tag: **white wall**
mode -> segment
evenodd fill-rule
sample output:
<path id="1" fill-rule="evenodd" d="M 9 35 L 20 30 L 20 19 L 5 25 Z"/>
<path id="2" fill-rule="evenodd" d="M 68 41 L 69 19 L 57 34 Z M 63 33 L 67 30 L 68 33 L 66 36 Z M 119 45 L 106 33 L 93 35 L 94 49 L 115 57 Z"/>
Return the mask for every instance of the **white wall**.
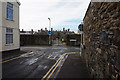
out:
<path id="1" fill-rule="evenodd" d="M 0 2 L 0 28 L 2 25 L 2 2 Z"/>
<path id="2" fill-rule="evenodd" d="M 7 45 L 6 46 L 6 41 L 5 34 L 6 28 L 2 28 L 2 34 L 3 32 L 2 37 L 3 37 L 2 44 L 3 42 L 2 47 L 3 51 L 12 50 L 20 48 L 20 44 L 19 46 L 20 43 L 20 39 L 19 41 L 20 36 L 19 38 L 20 34 L 19 36 L 19 30 L 17 29 L 13 29 L 13 44 Z"/>
<path id="3" fill-rule="evenodd" d="M 6 19 L 6 13 L 7 3 L 5 2 L 3 3 L 2 4 L 3 9 L 2 7 L 2 14 L 3 12 L 2 16 L 3 20 L 2 18 L 2 51 L 4 51 L 18 49 L 20 48 L 20 41 L 19 26 L 19 5 L 17 3 L 13 2 L 12 1 L 13 7 L 13 21 L 9 20 Z M 13 44 L 7 45 L 6 44 L 6 28 L 13 28 Z"/>
<path id="4" fill-rule="evenodd" d="M 0 53 L 2 50 L 2 27 L 0 27 Z"/>
<path id="5" fill-rule="evenodd" d="M 2 11 L 3 13 L 2 18 L 3 16 L 2 25 L 3 27 L 7 27 L 14 28 L 18 29 L 19 27 L 19 6 L 14 2 L 12 2 L 13 6 L 14 6 L 13 9 L 13 21 L 9 20 L 6 19 L 6 13 L 7 3 L 5 3 L 7 2 L 3 3 L 3 7 Z"/>
<path id="6" fill-rule="evenodd" d="M 0 2 L 0 53 L 2 50 L 2 2 Z"/>

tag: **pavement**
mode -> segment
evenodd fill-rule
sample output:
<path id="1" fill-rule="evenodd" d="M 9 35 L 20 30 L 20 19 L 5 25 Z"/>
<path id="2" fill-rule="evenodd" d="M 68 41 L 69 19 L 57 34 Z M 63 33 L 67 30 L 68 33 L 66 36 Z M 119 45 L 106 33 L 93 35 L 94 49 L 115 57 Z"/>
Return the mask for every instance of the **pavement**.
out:
<path id="1" fill-rule="evenodd" d="M 61 80 L 65 79 L 66 80 L 70 79 L 68 80 L 73 79 L 80 79 L 78 80 L 82 79 L 80 80 L 87 78 L 85 79 L 89 79 L 90 78 L 87 67 L 86 68 L 86 63 L 82 60 L 80 54 L 72 54 L 68 55 L 68 56 L 64 63 L 59 71 L 58 76 L 57 74 L 56 78 Z"/>
<path id="2" fill-rule="evenodd" d="M 2 65 L 2 74 L 3 80 L 6 79 L 10 79 L 15 80 L 19 79 L 26 80 L 32 79 L 33 80 L 38 80 L 43 79 L 41 80 L 49 79 L 53 79 L 70 78 L 81 78 L 85 77 L 88 78 L 88 74 L 87 74 L 84 62 L 83 63 L 78 52 L 80 52 L 80 49 L 75 47 L 68 47 L 62 44 L 59 44 L 59 47 L 58 44 L 56 41 L 54 41 L 53 46 L 44 46 L 26 47 L 21 47 L 21 50 L 26 51 L 30 51 L 32 52 L 23 53 L 25 54 L 20 54 L 16 56 L 13 55 L 12 58 L 7 59 L 3 60 Z M 61 74 L 65 73 L 64 74 L 64 75 Z M 69 73 L 68 75 L 66 74 Z M 75 56 L 74 54 L 75 52 Z"/>

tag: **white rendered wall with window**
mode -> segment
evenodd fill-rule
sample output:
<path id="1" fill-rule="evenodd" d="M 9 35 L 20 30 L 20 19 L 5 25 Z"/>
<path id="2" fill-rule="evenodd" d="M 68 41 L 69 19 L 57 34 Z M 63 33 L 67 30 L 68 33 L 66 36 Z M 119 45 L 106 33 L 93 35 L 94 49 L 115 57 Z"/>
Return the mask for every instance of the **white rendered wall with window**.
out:
<path id="1" fill-rule="evenodd" d="M 0 2 L 0 53 L 2 50 L 2 2 Z"/>
<path id="2" fill-rule="evenodd" d="M 16 2 L 11 2 L 7 3 L 9 2 L 6 2 L 2 3 L 2 51 L 6 51 L 10 50 L 19 49 L 20 47 L 20 42 L 19 27 L 19 4 Z"/>
<path id="3" fill-rule="evenodd" d="M 0 53 L 2 50 L 2 27 L 0 27 Z"/>
<path id="4" fill-rule="evenodd" d="M 0 2 L 0 27 L 2 27 L 2 2 Z"/>

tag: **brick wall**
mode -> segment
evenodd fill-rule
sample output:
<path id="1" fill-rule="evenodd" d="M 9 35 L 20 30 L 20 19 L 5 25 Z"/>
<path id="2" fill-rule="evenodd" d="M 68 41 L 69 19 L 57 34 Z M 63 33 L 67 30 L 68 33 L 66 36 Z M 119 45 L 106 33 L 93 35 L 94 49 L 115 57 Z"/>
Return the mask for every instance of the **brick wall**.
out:
<path id="1" fill-rule="evenodd" d="M 120 2 L 111 3 L 106 2 L 106 3 L 101 2 L 99 2 L 94 3 L 90 3 L 88 9 L 84 18 L 84 43 L 86 48 L 85 49 L 85 57 L 87 64 L 88 67 L 92 76 L 92 77 L 99 78 L 114 78 L 120 76 Z"/>

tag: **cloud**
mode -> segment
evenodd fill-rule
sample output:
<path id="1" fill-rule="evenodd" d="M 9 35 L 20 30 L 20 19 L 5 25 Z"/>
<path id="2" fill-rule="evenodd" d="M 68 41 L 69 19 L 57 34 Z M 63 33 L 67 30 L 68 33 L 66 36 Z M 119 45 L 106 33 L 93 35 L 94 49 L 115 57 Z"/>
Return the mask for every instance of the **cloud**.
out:
<path id="1" fill-rule="evenodd" d="M 59 29 L 63 27 L 69 28 L 67 27 L 72 26 L 76 26 L 81 22 L 84 16 L 87 9 L 88 5 L 90 1 L 91 0 L 83 0 L 85 1 L 81 0 L 28 0 L 30 1 L 26 0 L 21 0 L 20 13 L 20 27 L 21 29 L 25 29 L 28 30 L 33 29 L 37 30 L 43 28 L 44 30 L 44 28 L 49 26 L 48 16 L 49 17 L 51 18 L 52 26 L 55 29 Z M 71 27 L 71 29 L 76 30 L 77 30 L 77 27 Z M 70 21 L 71 19 L 71 22 L 67 22 L 65 21 Z M 78 20 L 76 23 L 75 20 L 76 20 L 78 19 Z M 78 22 L 79 20 L 80 22 Z"/>

